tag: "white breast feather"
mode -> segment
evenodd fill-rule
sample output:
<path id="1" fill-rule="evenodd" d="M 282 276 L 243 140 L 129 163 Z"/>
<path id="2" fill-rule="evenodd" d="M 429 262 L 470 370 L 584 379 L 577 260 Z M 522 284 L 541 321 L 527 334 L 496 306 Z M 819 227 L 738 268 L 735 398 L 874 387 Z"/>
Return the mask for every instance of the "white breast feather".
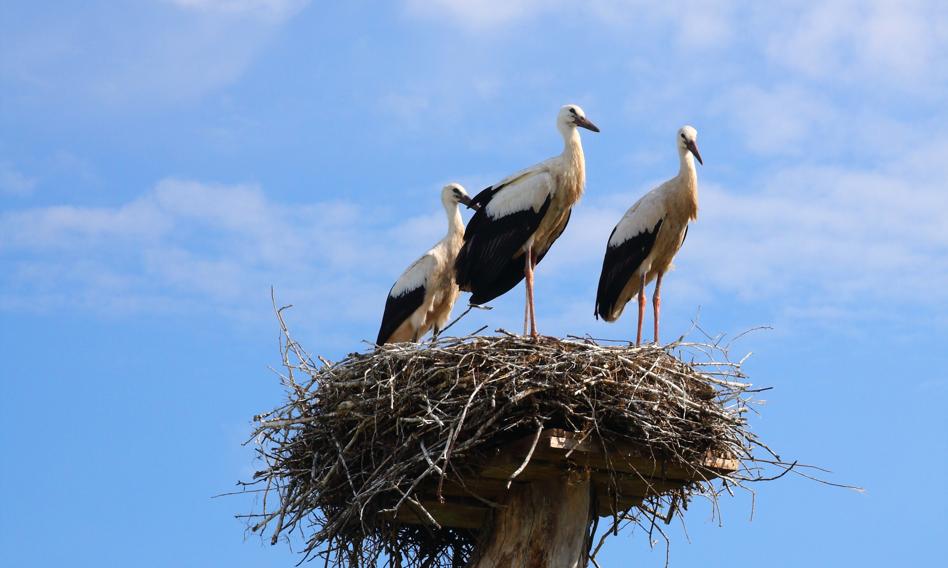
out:
<path id="1" fill-rule="evenodd" d="M 493 219 L 497 219 L 515 213 L 532 209 L 537 212 L 542 206 L 547 197 L 551 195 L 555 187 L 552 175 L 545 170 L 526 173 L 502 189 L 493 197 L 486 207 L 486 214 Z"/>
<path id="2" fill-rule="evenodd" d="M 629 208 L 617 225 L 615 231 L 607 244 L 611 247 L 616 247 L 640 234 L 653 229 L 660 219 L 664 217 L 665 213 L 664 200 L 660 198 L 663 185 L 645 195 Z"/>
<path id="3" fill-rule="evenodd" d="M 431 250 L 407 268 L 397 280 L 390 292 L 389 297 L 397 297 L 412 291 L 422 286 L 426 285 L 427 280 L 436 267 L 437 262 Z"/>

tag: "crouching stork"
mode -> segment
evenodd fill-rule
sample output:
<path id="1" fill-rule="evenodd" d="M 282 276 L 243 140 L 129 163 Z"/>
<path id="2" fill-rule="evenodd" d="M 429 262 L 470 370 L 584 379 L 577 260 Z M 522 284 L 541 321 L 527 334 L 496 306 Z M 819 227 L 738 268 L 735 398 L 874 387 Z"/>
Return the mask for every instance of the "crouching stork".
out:
<path id="1" fill-rule="evenodd" d="M 471 200 L 463 187 L 455 182 L 442 188 L 441 199 L 448 218 L 448 232 L 444 238 L 406 269 L 392 287 L 388 295 L 376 344 L 381 345 L 394 342 L 417 341 L 433 327 L 435 337 L 446 323 L 459 293 L 454 276 L 454 263 L 463 238 L 465 227 L 457 204 L 471 205 Z"/>

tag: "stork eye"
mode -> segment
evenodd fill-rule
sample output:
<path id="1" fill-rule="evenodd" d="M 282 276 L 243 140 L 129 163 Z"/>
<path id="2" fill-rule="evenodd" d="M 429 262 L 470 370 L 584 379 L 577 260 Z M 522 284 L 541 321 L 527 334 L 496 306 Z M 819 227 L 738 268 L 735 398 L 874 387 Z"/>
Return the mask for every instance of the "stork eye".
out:
<path id="1" fill-rule="evenodd" d="M 576 113 L 576 112 L 575 108 L 571 108 L 569 109 L 571 114 L 575 115 Z"/>
<path id="2" fill-rule="evenodd" d="M 681 133 L 681 137 L 683 140 L 687 138 L 686 137 L 684 133 Z"/>

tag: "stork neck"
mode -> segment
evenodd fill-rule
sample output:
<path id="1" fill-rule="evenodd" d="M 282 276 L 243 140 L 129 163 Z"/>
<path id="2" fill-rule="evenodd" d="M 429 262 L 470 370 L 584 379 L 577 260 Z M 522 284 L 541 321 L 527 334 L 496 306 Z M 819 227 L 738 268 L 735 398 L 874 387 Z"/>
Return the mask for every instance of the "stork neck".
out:
<path id="1" fill-rule="evenodd" d="M 696 168 L 693 154 L 689 151 L 686 150 L 680 153 L 680 165 L 679 176 L 685 178 L 696 178 Z"/>
<path id="2" fill-rule="evenodd" d="M 698 211 L 697 174 L 693 156 L 690 151 L 686 150 L 680 154 L 680 170 L 678 175 L 679 183 L 673 185 L 676 187 L 677 198 L 688 213 L 689 219 L 696 219 Z"/>
<path id="3" fill-rule="evenodd" d="M 463 233 L 464 227 L 463 220 L 457 203 L 445 203 L 444 205 L 448 222 L 448 235 L 451 236 L 459 233 Z"/>
<path id="4" fill-rule="evenodd" d="M 578 177 L 579 187 L 581 192 L 584 185 L 585 177 L 585 164 L 584 153 L 579 132 L 577 128 L 573 127 L 568 132 L 564 133 L 564 148 L 562 156 L 571 169 Z"/>
<path id="5" fill-rule="evenodd" d="M 580 135 L 576 127 L 570 127 L 563 133 L 564 143 L 564 155 L 574 154 L 577 153 L 582 157 L 583 152 Z"/>

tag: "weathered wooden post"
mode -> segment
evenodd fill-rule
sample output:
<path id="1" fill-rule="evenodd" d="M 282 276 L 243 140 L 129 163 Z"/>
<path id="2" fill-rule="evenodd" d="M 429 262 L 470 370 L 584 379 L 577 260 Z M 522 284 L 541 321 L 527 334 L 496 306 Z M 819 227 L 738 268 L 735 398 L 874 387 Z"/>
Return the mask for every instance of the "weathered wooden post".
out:
<path id="1" fill-rule="evenodd" d="M 588 530 L 592 515 L 593 494 L 589 471 L 564 473 L 549 479 L 523 484 L 512 490 L 503 507 L 497 510 L 472 564 L 472 568 L 495 568 L 516 566 L 577 568 L 587 566 Z"/>
<path id="2" fill-rule="evenodd" d="M 721 457 L 704 459 L 697 466 L 656 459 L 645 455 L 639 447 L 626 443 L 603 443 L 597 436 L 556 429 L 545 429 L 495 449 L 483 464 L 457 481 L 441 486 L 441 498 L 434 486 L 420 493 L 420 505 L 441 526 L 480 530 L 481 536 L 473 555 L 472 568 L 512 566 L 586 566 L 591 524 L 597 516 L 613 517 L 641 504 L 644 500 L 678 492 L 687 487 L 735 472 L 739 466 L 738 460 Z M 407 508 L 398 514 L 397 519 L 408 524 L 424 524 L 431 521 L 417 509 Z M 492 501 L 496 506 L 470 498 L 474 492 Z"/>

